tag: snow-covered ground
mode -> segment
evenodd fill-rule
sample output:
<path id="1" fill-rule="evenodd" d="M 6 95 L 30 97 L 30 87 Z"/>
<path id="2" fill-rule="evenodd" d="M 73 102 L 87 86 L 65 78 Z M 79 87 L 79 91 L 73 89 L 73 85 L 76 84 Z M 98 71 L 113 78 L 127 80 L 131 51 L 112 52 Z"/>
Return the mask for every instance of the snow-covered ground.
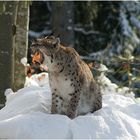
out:
<path id="1" fill-rule="evenodd" d="M 116 139 L 129 140 L 140 139 L 140 105 L 139 100 L 134 98 L 133 93 L 127 93 L 128 88 L 119 89 L 117 85 L 112 83 L 103 73 L 99 78 L 100 84 L 102 85 L 103 101 L 103 108 L 99 110 L 92 114 L 90 113 L 84 116 L 79 116 L 72 120 L 67 117 L 67 116 L 55 114 L 55 115 L 50 114 L 51 94 L 48 82 L 48 77 L 47 73 L 42 73 L 31 77 L 26 79 L 25 88 L 21 89 L 15 93 L 10 89 L 6 89 L 5 93 L 7 101 L 6 102 L 6 106 L 0 110 L 0 139 L 11 139 L 18 138 L 39 139 L 45 138 L 48 139 L 52 138 L 55 139 L 65 139 L 69 138 L 74 139 Z"/>

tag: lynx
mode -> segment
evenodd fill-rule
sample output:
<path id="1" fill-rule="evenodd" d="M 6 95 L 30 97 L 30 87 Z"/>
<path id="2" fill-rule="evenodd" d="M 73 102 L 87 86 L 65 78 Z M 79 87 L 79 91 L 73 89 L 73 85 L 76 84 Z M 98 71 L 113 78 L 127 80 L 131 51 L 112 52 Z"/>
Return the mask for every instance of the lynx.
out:
<path id="1" fill-rule="evenodd" d="M 43 64 L 47 65 L 48 67 L 49 79 L 50 86 L 52 93 L 52 103 L 51 112 L 53 113 L 64 114 L 71 118 L 71 119 L 76 117 L 76 116 L 85 114 L 89 112 L 93 112 L 100 109 L 102 106 L 102 97 L 99 86 L 98 85 L 95 81 L 88 65 L 82 60 L 81 59 L 79 55 L 75 50 L 75 49 L 70 47 L 66 47 L 60 44 L 60 39 L 54 36 L 48 36 L 46 37 L 41 39 L 37 39 L 37 41 L 33 43 L 32 43 L 31 47 L 34 52 L 38 51 L 42 53 L 44 57 Z M 39 60 L 37 61 L 41 61 L 43 60 Z"/>

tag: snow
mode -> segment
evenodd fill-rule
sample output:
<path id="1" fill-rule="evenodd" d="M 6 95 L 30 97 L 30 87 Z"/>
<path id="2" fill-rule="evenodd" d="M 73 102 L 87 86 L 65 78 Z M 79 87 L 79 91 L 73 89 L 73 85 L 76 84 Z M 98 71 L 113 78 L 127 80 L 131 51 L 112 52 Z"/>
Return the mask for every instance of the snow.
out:
<path id="1" fill-rule="evenodd" d="M 131 97 L 133 100 L 134 98 L 134 93 L 130 91 L 128 87 L 125 87 L 119 88 L 119 86 L 113 83 L 106 77 L 104 73 L 100 73 L 102 74 L 98 77 L 98 82 L 99 82 L 102 88 L 101 89 L 102 94 L 109 94 L 110 93 L 123 95 Z"/>
<path id="2" fill-rule="evenodd" d="M 21 64 L 24 64 L 22 65 L 27 66 L 27 58 L 25 57 L 24 56 L 21 60 Z"/>
<path id="3" fill-rule="evenodd" d="M 133 93 L 128 93 L 129 88 L 125 87 L 119 90 L 117 85 L 113 83 L 102 73 L 98 79 L 102 87 L 103 99 L 103 108 L 93 113 L 89 113 L 83 116 L 79 116 L 72 120 L 67 117 L 68 116 L 55 114 L 50 114 L 51 98 L 51 92 L 49 87 L 48 74 L 46 73 L 42 73 L 37 75 L 31 76 L 30 78 L 26 78 L 25 88 L 21 89 L 16 92 L 13 92 L 12 89 L 8 89 L 5 91 L 6 99 L 6 106 L 0 110 L 0 139 L 44 139 L 92 139 L 117 139 L 122 140 L 127 139 L 129 140 L 140 139 L 140 110 L 140 99 L 135 99 Z"/>
<path id="4" fill-rule="evenodd" d="M 51 30 L 45 29 L 44 30 L 40 32 L 36 32 L 31 30 L 29 30 L 29 36 L 33 38 L 38 38 L 46 34 L 51 34 L 53 32 Z"/>
<path id="5" fill-rule="evenodd" d="M 126 16 L 125 13 L 121 12 L 120 15 L 120 20 L 119 18 L 121 25 L 122 31 L 125 36 L 131 37 L 132 33 L 132 30 L 130 26 Z"/>
<path id="6" fill-rule="evenodd" d="M 136 28 L 140 29 L 140 22 L 136 17 L 132 16 L 130 18 L 131 24 L 133 24 Z"/>
<path id="7" fill-rule="evenodd" d="M 97 31 L 92 30 L 88 31 L 87 32 L 84 28 L 78 27 L 74 27 L 74 31 L 79 32 L 80 32 L 85 35 L 95 34 L 99 35 L 97 34 L 103 34 Z"/>

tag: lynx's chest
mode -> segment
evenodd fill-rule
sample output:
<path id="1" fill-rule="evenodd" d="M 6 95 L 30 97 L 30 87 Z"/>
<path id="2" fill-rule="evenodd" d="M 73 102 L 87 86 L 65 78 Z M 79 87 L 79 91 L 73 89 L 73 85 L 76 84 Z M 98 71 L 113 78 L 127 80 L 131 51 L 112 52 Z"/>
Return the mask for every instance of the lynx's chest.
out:
<path id="1" fill-rule="evenodd" d="M 74 92 L 74 89 L 71 85 L 72 83 L 69 78 L 66 77 L 62 75 L 54 74 L 50 74 L 50 86 L 52 90 L 57 90 L 58 93 L 63 97 L 65 97 L 69 95 L 69 94 Z"/>

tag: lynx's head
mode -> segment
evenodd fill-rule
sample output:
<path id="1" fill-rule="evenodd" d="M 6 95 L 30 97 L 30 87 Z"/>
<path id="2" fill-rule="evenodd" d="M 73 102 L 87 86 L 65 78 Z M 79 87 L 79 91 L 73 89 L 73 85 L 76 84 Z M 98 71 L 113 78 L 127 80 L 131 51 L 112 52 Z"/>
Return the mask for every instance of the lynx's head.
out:
<path id="1" fill-rule="evenodd" d="M 54 37 L 56 36 L 46 36 L 48 37 L 37 39 L 36 41 L 32 43 L 31 47 L 33 50 L 37 50 L 38 49 L 42 52 L 46 54 L 48 56 L 52 55 L 51 54 L 56 52 L 59 48 L 60 41 L 59 38 Z"/>
<path id="2" fill-rule="evenodd" d="M 31 47 L 32 52 L 32 56 L 33 60 L 36 60 L 36 62 L 40 62 L 42 61 L 40 56 L 38 55 L 41 54 L 43 55 L 43 59 L 44 59 L 42 63 L 46 63 L 44 64 L 50 65 L 52 62 L 51 63 L 53 55 L 58 51 L 60 46 L 60 42 L 59 38 L 57 38 L 54 36 L 46 36 L 48 37 L 38 39 L 34 42 L 32 43 L 30 49 Z"/>

